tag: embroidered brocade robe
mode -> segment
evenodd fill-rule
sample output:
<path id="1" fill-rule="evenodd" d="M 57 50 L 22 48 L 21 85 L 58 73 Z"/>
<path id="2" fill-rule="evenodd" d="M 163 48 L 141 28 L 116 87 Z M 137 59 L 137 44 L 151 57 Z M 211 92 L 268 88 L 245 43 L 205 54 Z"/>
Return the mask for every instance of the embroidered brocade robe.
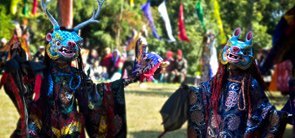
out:
<path id="1" fill-rule="evenodd" d="M 275 110 L 275 107 L 270 104 L 264 92 L 255 79 L 252 79 L 251 84 L 251 94 L 250 94 L 252 105 L 252 111 L 249 115 L 247 110 L 241 110 L 243 101 L 241 85 L 243 85 L 238 81 L 228 80 L 222 90 L 218 108 L 217 115 L 214 115 L 212 110 L 209 106 L 210 99 L 212 94 L 210 90 L 210 81 L 204 82 L 206 83 L 201 83 L 199 87 L 190 87 L 189 106 L 189 116 L 188 133 L 188 137 L 224 137 L 228 138 L 239 137 L 263 137 L 274 136 L 278 134 L 280 129 L 280 117 L 278 111 Z"/>

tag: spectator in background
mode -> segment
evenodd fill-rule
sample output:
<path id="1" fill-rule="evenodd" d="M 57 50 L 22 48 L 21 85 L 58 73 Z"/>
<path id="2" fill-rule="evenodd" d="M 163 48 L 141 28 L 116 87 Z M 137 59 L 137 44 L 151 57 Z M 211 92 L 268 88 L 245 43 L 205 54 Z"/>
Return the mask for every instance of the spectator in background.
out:
<path id="1" fill-rule="evenodd" d="M 127 58 L 123 65 L 122 72 L 122 78 L 127 78 L 132 75 L 133 68 L 134 64 L 135 56 L 133 51 L 129 51 L 127 54 Z"/>
<path id="2" fill-rule="evenodd" d="M 87 63 L 91 65 L 95 64 L 95 62 L 99 62 L 99 57 L 98 53 L 96 49 L 91 49 L 89 53 L 88 52 Z"/>
<path id="3" fill-rule="evenodd" d="M 173 69 L 174 71 L 174 63 L 175 61 L 173 57 L 174 53 L 173 52 L 169 50 L 169 51 L 166 52 L 166 58 L 165 56 L 164 62 L 166 62 L 168 64 L 167 67 L 163 68 L 162 71 L 160 79 L 161 82 L 168 82 L 172 79 L 170 79 L 171 77 L 171 73 Z"/>
<path id="4" fill-rule="evenodd" d="M 45 53 L 45 47 L 43 46 L 39 46 L 38 50 L 33 57 L 33 59 L 32 60 L 36 62 L 43 62 L 44 61 Z"/>
<path id="5" fill-rule="evenodd" d="M 93 80 L 99 80 L 100 75 L 102 71 L 101 70 L 100 68 L 99 70 L 99 58 L 98 53 L 96 49 L 90 49 L 88 55 L 87 54 L 87 58 L 86 62 L 85 67 L 84 69 L 88 77 L 89 77 Z"/>
<path id="6" fill-rule="evenodd" d="M 172 82 L 177 82 L 182 83 L 185 79 L 187 72 L 187 61 L 183 56 L 182 50 L 178 49 L 177 54 L 177 58 L 174 63 L 174 67 L 171 73 L 172 74 L 171 77 Z"/>
<path id="7" fill-rule="evenodd" d="M 110 75 L 111 81 L 113 81 L 121 78 L 122 74 L 123 61 L 121 59 L 119 50 L 115 49 L 112 53 L 111 63 L 110 65 L 111 67 L 109 75 Z"/>
<path id="8" fill-rule="evenodd" d="M 111 64 L 112 56 L 111 50 L 108 46 L 106 49 L 105 47 L 104 55 L 100 63 L 101 66 L 106 68 L 108 76 L 108 78 L 112 77 L 110 76 L 111 72 L 111 68 L 112 68 Z"/>

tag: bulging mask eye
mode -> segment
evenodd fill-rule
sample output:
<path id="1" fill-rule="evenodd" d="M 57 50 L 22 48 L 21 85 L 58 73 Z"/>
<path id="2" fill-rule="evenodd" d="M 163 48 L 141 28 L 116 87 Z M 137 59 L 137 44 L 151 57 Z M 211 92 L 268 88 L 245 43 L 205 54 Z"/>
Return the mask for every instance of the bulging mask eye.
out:
<path id="1" fill-rule="evenodd" d="M 56 41 L 55 44 L 58 46 L 60 46 L 60 41 Z"/>

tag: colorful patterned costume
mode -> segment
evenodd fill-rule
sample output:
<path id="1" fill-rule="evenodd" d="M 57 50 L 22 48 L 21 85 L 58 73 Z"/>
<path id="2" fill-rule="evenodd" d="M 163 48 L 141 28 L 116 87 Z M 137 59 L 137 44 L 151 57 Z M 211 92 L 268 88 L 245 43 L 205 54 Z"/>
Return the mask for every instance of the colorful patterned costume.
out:
<path id="1" fill-rule="evenodd" d="M 82 61 L 80 53 L 80 47 L 83 39 L 76 32 L 86 25 L 92 22 L 98 22 L 94 19 L 99 15 L 100 9 L 103 3 L 98 1 L 99 10 L 88 20 L 78 25 L 72 29 L 68 29 L 62 28 L 47 10 L 46 5 L 42 0 L 41 2 L 43 10 L 46 13 L 54 27 L 53 31 L 46 35 L 46 39 L 48 43 L 46 47 L 46 53 L 44 65 L 23 60 L 18 54 L 5 64 L 6 72 L 4 73 L 0 84 L 4 86 L 6 92 L 14 103 L 20 115 L 20 120 L 16 130 L 11 137 L 85 137 L 84 127 L 90 137 L 126 137 L 126 117 L 124 91 L 125 86 L 140 79 L 145 77 L 145 73 L 153 74 L 159 66 L 162 58 L 155 54 L 139 54 L 142 52 L 137 52 L 138 58 L 137 62 L 142 64 L 135 68 L 134 74 L 131 78 L 123 79 L 108 83 L 94 84 L 85 74 L 82 70 Z M 78 68 L 71 67 L 71 62 L 77 59 L 78 63 Z M 146 46 L 139 41 L 138 48 L 141 49 Z M 33 100 L 33 93 L 35 95 Z"/>
<path id="2" fill-rule="evenodd" d="M 221 62 L 216 75 L 211 80 L 202 83 L 197 87 L 181 87 L 175 94 L 179 91 L 188 98 L 187 101 L 183 100 L 188 103 L 175 110 L 187 112 L 180 118 L 185 118 L 189 120 L 188 127 L 188 137 L 224 137 L 228 138 L 235 137 L 278 137 L 282 136 L 288 114 L 286 112 L 278 111 L 269 102 L 264 91 L 264 83 L 253 59 L 252 38 L 252 32 L 247 32 L 245 42 L 238 39 L 241 33 L 241 29 L 237 28 L 223 49 L 219 57 Z M 165 132 L 177 129 L 176 127 L 170 127 L 177 125 L 179 128 L 184 120 L 173 121 L 173 113 L 169 113 L 167 103 L 172 101 L 168 100 L 161 111 L 164 121 Z M 182 103 L 175 104 L 176 106 Z M 165 121 L 170 119 L 170 122 Z M 184 97 L 179 95 L 179 97 Z"/>
<path id="3" fill-rule="evenodd" d="M 281 113 L 275 110 L 275 109 L 269 102 L 264 92 L 264 85 L 256 65 L 253 60 L 253 51 L 251 46 L 252 42 L 252 32 L 247 32 L 245 42 L 237 40 L 241 33 L 240 28 L 237 28 L 234 32 L 232 37 L 229 39 L 220 56 L 221 64 L 216 75 L 210 80 L 202 84 L 198 87 L 190 87 L 189 110 L 189 124 L 188 133 L 189 137 L 256 137 L 281 136 L 281 129 L 285 127 L 282 120 L 286 114 Z"/>

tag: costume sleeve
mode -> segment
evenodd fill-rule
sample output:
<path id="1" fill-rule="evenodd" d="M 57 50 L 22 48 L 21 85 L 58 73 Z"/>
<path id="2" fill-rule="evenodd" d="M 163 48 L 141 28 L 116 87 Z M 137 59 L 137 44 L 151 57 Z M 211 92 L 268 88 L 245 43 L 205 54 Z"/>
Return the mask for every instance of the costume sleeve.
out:
<path id="1" fill-rule="evenodd" d="M 272 137 L 281 135 L 281 127 L 283 124 L 282 120 L 283 116 L 283 114 L 282 114 L 275 109 L 275 107 L 270 104 L 263 90 L 256 80 L 252 81 L 251 89 L 251 93 L 252 111 L 250 115 L 248 115 L 247 126 L 245 135 L 248 137 L 256 136 L 267 137 Z"/>
<path id="2" fill-rule="evenodd" d="M 192 87 L 190 88 L 189 99 L 189 111 L 188 116 L 189 120 L 188 125 L 188 137 L 205 137 L 206 135 L 206 120 L 205 122 L 206 116 L 206 110 L 208 98 L 205 91 L 203 91 L 207 88 L 200 86 L 198 87 Z"/>
<path id="3" fill-rule="evenodd" d="M 86 129 L 89 136 L 92 137 L 126 137 L 127 132 L 126 121 L 126 110 L 125 105 L 124 84 L 126 83 L 124 79 L 121 79 L 116 81 L 108 83 L 95 84 L 89 80 L 84 89 L 83 94 L 84 98 L 80 98 L 82 103 L 80 106 L 82 112 L 84 116 Z"/>
<path id="4" fill-rule="evenodd" d="M 3 84 L 5 92 L 9 97 L 12 101 L 18 112 L 20 116 L 17 127 L 15 133 L 13 133 L 12 137 L 22 137 L 26 136 L 28 131 L 25 131 L 29 129 L 30 129 L 26 122 L 27 119 L 29 119 L 29 115 L 31 115 L 27 113 L 31 113 L 31 107 L 33 100 L 33 95 L 35 92 L 35 100 L 39 99 L 42 77 L 42 71 L 44 67 L 42 64 L 31 62 L 26 61 L 18 55 L 15 56 L 15 57 L 8 61 L 6 63 L 4 67 L 5 71 L 2 77 L 1 78 L 0 85 L 0 89 Z"/>

